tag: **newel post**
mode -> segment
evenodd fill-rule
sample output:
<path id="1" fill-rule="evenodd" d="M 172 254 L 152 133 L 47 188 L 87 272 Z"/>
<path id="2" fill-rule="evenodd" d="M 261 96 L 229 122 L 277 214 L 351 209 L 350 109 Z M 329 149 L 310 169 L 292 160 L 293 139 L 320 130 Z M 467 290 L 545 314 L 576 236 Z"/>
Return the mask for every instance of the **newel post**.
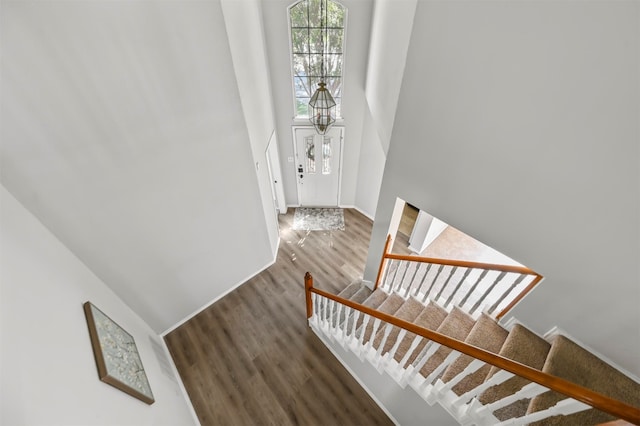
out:
<path id="1" fill-rule="evenodd" d="M 305 286 L 306 306 L 307 318 L 309 318 L 313 315 L 313 311 L 311 291 L 313 287 L 313 278 L 309 272 L 306 272 L 304 279 Z"/>
<path id="2" fill-rule="evenodd" d="M 387 237 L 383 252 L 383 253 L 379 267 L 378 273 L 375 284 L 374 289 L 374 290 L 377 289 L 380 284 L 380 282 L 385 264 L 385 257 L 389 252 L 392 238 L 390 234 Z"/>

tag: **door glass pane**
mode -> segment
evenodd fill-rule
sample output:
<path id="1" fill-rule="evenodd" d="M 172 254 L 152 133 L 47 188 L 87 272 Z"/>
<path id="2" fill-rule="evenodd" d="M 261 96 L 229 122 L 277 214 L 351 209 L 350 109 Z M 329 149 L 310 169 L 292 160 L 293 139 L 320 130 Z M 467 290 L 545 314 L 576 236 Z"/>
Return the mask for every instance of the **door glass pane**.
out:
<path id="1" fill-rule="evenodd" d="M 307 174 L 313 174 L 316 172 L 315 161 L 315 145 L 313 136 L 309 136 L 305 138 L 305 148 L 306 170 Z"/>
<path id="2" fill-rule="evenodd" d="M 322 174 L 331 174 L 331 170 L 332 148 L 331 143 L 332 139 L 331 137 L 323 137 L 322 154 Z"/>

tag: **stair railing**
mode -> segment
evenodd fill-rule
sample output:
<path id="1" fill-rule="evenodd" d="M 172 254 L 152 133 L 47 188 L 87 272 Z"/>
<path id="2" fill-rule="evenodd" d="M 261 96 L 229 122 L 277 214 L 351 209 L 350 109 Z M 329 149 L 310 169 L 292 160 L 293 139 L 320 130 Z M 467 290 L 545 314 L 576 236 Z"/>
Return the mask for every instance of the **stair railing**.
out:
<path id="1" fill-rule="evenodd" d="M 362 314 L 366 320 L 360 325 L 366 328 L 373 318 L 373 336 L 380 328 L 383 321 L 387 328 L 398 327 L 406 332 L 410 332 L 483 362 L 489 364 L 543 386 L 543 387 L 560 393 L 570 398 L 624 420 L 640 425 L 640 409 L 634 407 L 623 402 L 606 396 L 558 377 L 550 375 L 525 365 L 466 343 L 429 329 L 424 328 L 344 298 L 332 294 L 314 287 L 312 275 L 308 271 L 304 278 L 307 315 L 307 319 L 311 320 L 314 316 L 314 293 L 323 310 L 326 317 L 340 317 L 340 309 L 351 309 L 355 313 L 350 324 L 355 336 L 356 324 L 358 319 Z M 327 307 L 329 303 L 333 303 L 331 307 Z M 338 319 L 328 321 L 338 322 Z M 348 333 L 349 329 L 343 332 Z"/>
<path id="2" fill-rule="evenodd" d="M 388 235 L 374 288 L 380 287 L 389 292 L 395 291 L 407 298 L 410 294 L 425 303 L 429 298 L 438 301 L 445 307 L 454 304 L 472 315 L 483 312 L 497 319 L 501 318 L 526 296 L 544 277 L 525 266 L 506 265 L 402 255 L 390 253 L 392 236 Z"/>

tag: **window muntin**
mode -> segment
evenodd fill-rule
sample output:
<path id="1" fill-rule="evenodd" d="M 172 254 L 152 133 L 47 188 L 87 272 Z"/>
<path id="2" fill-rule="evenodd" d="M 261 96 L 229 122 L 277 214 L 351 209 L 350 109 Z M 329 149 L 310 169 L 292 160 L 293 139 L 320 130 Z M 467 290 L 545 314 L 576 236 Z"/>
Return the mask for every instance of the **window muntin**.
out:
<path id="1" fill-rule="evenodd" d="M 327 27 L 326 32 L 321 30 L 323 26 L 321 19 L 321 4 L 324 0 L 302 0 L 289 7 L 293 80 L 295 107 L 295 118 L 308 118 L 308 101 L 318 87 L 322 73 L 322 66 L 323 54 L 322 47 L 324 38 L 324 66 L 326 86 L 336 102 L 336 116 L 341 118 L 341 107 L 343 72 L 343 55 L 346 11 L 345 7 L 334 1 L 326 0 L 326 15 Z"/>

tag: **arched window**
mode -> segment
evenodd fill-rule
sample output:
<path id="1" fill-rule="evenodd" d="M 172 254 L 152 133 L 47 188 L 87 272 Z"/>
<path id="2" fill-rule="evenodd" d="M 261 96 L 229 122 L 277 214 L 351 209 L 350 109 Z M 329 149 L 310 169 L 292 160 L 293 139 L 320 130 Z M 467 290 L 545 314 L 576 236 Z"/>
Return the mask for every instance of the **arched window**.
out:
<path id="1" fill-rule="evenodd" d="M 346 8 L 337 2 L 329 0 L 302 0 L 289 7 L 289 20 L 291 40 L 291 55 L 295 109 L 295 118 L 308 118 L 308 101 L 317 88 L 321 78 L 323 57 L 324 61 L 325 80 L 326 86 L 337 103 L 336 116 L 341 118 L 341 109 L 343 70 L 343 50 L 346 16 Z M 322 8 L 326 8 L 326 16 L 327 26 L 326 31 L 322 31 L 321 16 L 325 16 Z M 321 50 L 324 42 L 324 52 Z"/>

